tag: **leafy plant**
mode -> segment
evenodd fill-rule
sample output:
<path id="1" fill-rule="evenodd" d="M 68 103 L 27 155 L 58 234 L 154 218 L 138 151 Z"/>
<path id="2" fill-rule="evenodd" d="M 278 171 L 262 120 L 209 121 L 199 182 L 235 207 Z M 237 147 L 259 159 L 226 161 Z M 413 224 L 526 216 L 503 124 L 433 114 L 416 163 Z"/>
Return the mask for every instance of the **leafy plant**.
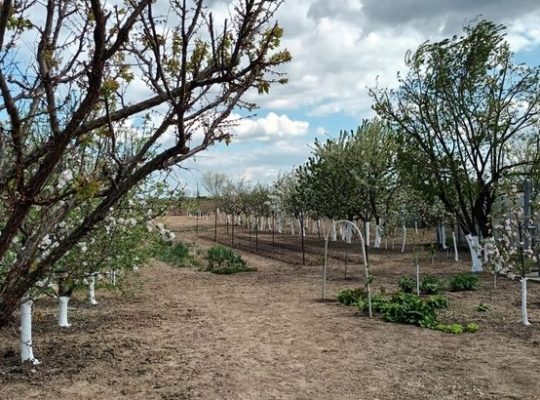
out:
<path id="1" fill-rule="evenodd" d="M 461 273 L 453 276 L 448 282 L 448 286 L 450 290 L 454 292 L 457 291 L 466 291 L 475 290 L 479 282 L 479 278 L 477 275 L 470 273 Z"/>
<path id="2" fill-rule="evenodd" d="M 407 293 L 413 293 L 416 287 L 416 282 L 413 278 L 409 277 L 401 277 L 398 282 L 398 284 L 402 292 Z"/>
<path id="3" fill-rule="evenodd" d="M 208 249 L 207 256 L 208 265 L 206 270 L 213 273 L 222 274 L 232 274 L 240 272 L 254 271 L 256 269 L 248 267 L 246 261 L 238 254 L 229 248 L 222 246 L 215 246 Z"/>
<path id="4" fill-rule="evenodd" d="M 371 301 L 372 305 L 372 311 L 377 312 L 383 312 L 390 302 L 390 300 L 386 297 L 382 295 L 377 295 L 372 297 Z M 366 303 L 366 308 L 367 306 L 367 301 Z"/>
<path id="5" fill-rule="evenodd" d="M 158 252 L 157 251 L 157 256 L 159 260 L 176 267 L 185 267 L 189 266 L 193 264 L 194 258 L 190 253 L 189 248 L 185 245 L 181 243 L 175 243 L 163 242 L 163 243 Z"/>
<path id="6" fill-rule="evenodd" d="M 444 290 L 445 286 L 445 282 L 440 279 L 428 274 L 423 277 L 420 284 L 420 289 L 421 293 L 428 294 L 435 294 L 439 293 Z"/>
<path id="7" fill-rule="evenodd" d="M 475 323 L 470 323 L 465 326 L 465 332 L 472 333 L 476 333 L 479 329 L 479 325 Z"/>
<path id="8" fill-rule="evenodd" d="M 448 308 L 448 300 L 445 296 L 439 295 L 432 295 L 434 296 L 429 296 L 425 301 L 431 306 L 436 309 L 443 309 Z"/>
<path id="9" fill-rule="evenodd" d="M 338 293 L 337 298 L 338 302 L 348 306 L 352 305 L 357 304 L 358 300 L 360 300 L 366 297 L 364 290 L 360 288 L 356 288 L 354 289 L 345 289 Z"/>
<path id="10" fill-rule="evenodd" d="M 456 334 L 460 334 L 464 333 L 464 326 L 458 323 L 453 323 L 455 324 L 439 324 L 434 327 L 435 330 L 441 331 L 447 333 Z"/>
<path id="11" fill-rule="evenodd" d="M 461 324 L 457 323 L 451 324 L 439 324 L 434 327 L 434 329 L 440 331 L 453 334 L 463 334 L 464 332 L 471 333 L 476 333 L 479 329 L 479 325 L 475 323 L 470 323 L 465 326 Z"/>
<path id="12" fill-rule="evenodd" d="M 408 293 L 397 293 L 383 309 L 382 311 L 383 319 L 390 322 L 409 324 L 430 328 L 437 324 L 437 316 L 435 308 L 420 297 L 414 294 Z"/>

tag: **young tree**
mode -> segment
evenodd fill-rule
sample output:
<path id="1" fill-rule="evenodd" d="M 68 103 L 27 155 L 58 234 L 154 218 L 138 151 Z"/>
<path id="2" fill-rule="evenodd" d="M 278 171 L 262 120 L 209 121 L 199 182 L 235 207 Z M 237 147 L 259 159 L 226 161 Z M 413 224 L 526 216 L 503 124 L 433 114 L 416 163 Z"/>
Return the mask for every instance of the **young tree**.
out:
<path id="1" fill-rule="evenodd" d="M 270 210 L 270 206 L 269 191 L 268 187 L 261 184 L 257 184 L 249 190 L 246 196 L 246 209 L 255 216 L 255 237 L 256 249 L 258 249 L 258 240 L 259 222 L 261 218 L 269 217 Z"/>
<path id="2" fill-rule="evenodd" d="M 289 215 L 300 221 L 301 253 L 302 251 L 302 264 L 305 265 L 304 228 L 304 214 L 309 208 L 309 198 L 308 189 L 301 182 L 299 169 L 286 174 L 280 175 L 274 183 L 273 188 L 270 194 L 269 199 L 271 209 L 282 213 L 282 217 Z"/>
<path id="3" fill-rule="evenodd" d="M 372 215 L 368 211 L 366 191 L 364 186 L 357 184 L 353 165 L 355 158 L 355 152 L 353 148 L 352 133 L 341 131 L 339 137 L 335 139 L 329 139 L 325 142 L 315 141 L 313 154 L 304 165 L 299 168 L 297 173 L 300 185 L 309 195 L 305 196 L 309 208 L 331 219 L 342 219 L 353 220 L 357 218 L 368 218 Z"/>
<path id="4" fill-rule="evenodd" d="M 210 172 L 203 174 L 203 179 L 202 183 L 203 187 L 207 192 L 212 199 L 218 199 L 221 195 L 229 180 L 225 174 L 217 172 Z"/>
<path id="5" fill-rule="evenodd" d="M 508 43 L 504 39 L 504 27 L 488 21 L 481 21 L 474 25 L 467 26 L 463 37 L 455 36 L 437 43 L 426 42 L 413 53 L 408 53 L 405 60 L 409 71 L 407 75 L 399 78 L 400 86 L 395 90 L 371 90 L 376 110 L 401 136 L 401 158 L 420 189 L 430 191 L 438 196 L 446 208 L 456 219 L 464 231 L 469 234 L 474 270 L 480 270 L 478 236 L 490 236 L 490 215 L 502 178 L 521 165 L 534 165 L 539 161 L 538 119 L 540 115 L 540 68 L 514 63 Z M 512 145 L 524 141 L 533 149 L 528 160 L 516 161 L 507 156 Z"/>
<path id="6" fill-rule="evenodd" d="M 217 232 L 218 218 L 220 199 L 227 184 L 229 180 L 226 175 L 218 172 L 209 172 L 204 174 L 202 183 L 204 188 L 208 193 L 211 197 L 214 202 L 215 206 L 214 213 L 214 241 L 217 242 Z"/>
<path id="7" fill-rule="evenodd" d="M 110 209 L 139 182 L 156 171 L 170 168 L 203 150 L 212 144 L 230 138 L 230 112 L 237 107 L 255 107 L 241 100 L 249 89 L 267 92 L 271 84 L 285 82 L 273 69 L 291 58 L 288 52 L 279 50 L 282 30 L 272 19 L 282 0 L 237 0 L 230 7 L 230 20 L 216 22 L 202 0 L 158 1 L 142 0 L 114 5 L 97 0 L 66 2 L 51 0 L 43 2 L 5 0 L 0 9 L 0 93 L 6 117 L 0 128 L 0 328 L 6 324 L 21 298 L 38 281 L 46 277 L 59 260 L 106 217 Z M 77 208 L 85 211 L 62 238 L 45 247 L 42 239 L 55 233 L 66 214 Z M 17 42 L 36 42 L 35 47 L 22 52 Z"/>
<path id="8" fill-rule="evenodd" d="M 229 180 L 224 187 L 220 201 L 220 208 L 224 210 L 226 214 L 231 216 L 231 247 L 234 247 L 234 241 L 235 219 L 246 210 L 248 187 L 244 180 L 235 183 Z"/>
<path id="9" fill-rule="evenodd" d="M 396 163 L 396 143 L 391 131 L 378 120 L 370 121 L 366 120 L 353 132 L 341 132 L 337 139 L 329 139 L 323 143 L 316 141 L 314 153 L 300 170 L 300 180 L 303 186 L 309 193 L 307 197 L 311 209 L 330 218 L 338 218 L 350 220 L 362 219 L 368 227 L 371 219 L 375 219 L 376 227 L 375 247 L 380 247 L 381 231 L 381 223 L 387 220 L 396 197 L 396 193 L 400 186 L 400 181 Z"/>

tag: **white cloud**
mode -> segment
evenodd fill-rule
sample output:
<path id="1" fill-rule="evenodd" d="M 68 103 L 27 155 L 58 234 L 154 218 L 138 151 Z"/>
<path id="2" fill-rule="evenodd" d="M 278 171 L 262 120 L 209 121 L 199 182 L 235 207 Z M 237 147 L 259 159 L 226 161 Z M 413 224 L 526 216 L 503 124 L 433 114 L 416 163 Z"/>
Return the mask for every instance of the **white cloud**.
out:
<path id="1" fill-rule="evenodd" d="M 242 119 L 238 121 L 238 126 L 232 129 L 233 137 L 233 141 L 244 141 L 252 139 L 263 141 L 275 140 L 277 138 L 283 138 L 301 136 L 307 134 L 310 124 L 306 121 L 291 120 L 287 115 L 283 114 L 279 115 L 271 111 L 264 117 L 256 119 Z"/>
<path id="2" fill-rule="evenodd" d="M 210 170 L 221 171 L 236 179 L 243 177 L 255 181 L 268 181 L 280 171 L 285 171 L 305 161 L 310 151 L 308 145 L 317 136 L 338 133 L 326 128 L 352 129 L 356 126 L 341 126 L 339 119 L 345 117 L 349 123 L 373 116 L 368 88 L 397 86 L 397 71 L 405 72 L 404 57 L 407 50 L 414 50 L 426 40 L 436 41 L 462 33 L 463 26 L 480 16 L 508 26 L 507 36 L 513 51 L 534 53 L 540 44 L 540 3 L 536 0 L 404 0 L 400 2 L 392 0 L 289 0 L 284 2 L 276 17 L 286 32 L 281 44 L 292 53 L 293 60 L 278 70 L 287 74 L 290 84 L 272 87 L 269 95 L 259 96 L 254 90 L 246 100 L 260 104 L 263 115 L 253 119 L 242 119 L 232 130 L 235 136 L 230 149 L 217 148 L 200 157 L 196 164 L 203 171 Z M 212 0 L 221 7 L 220 15 L 225 15 L 227 0 Z M 293 109 L 296 115 L 298 120 L 291 118 Z"/>
<path id="3" fill-rule="evenodd" d="M 272 87 L 269 96 L 260 97 L 253 93 L 250 99 L 271 110 L 309 109 L 308 114 L 315 116 L 329 116 L 343 114 L 360 118 L 370 117 L 372 100 L 369 96 L 368 89 L 378 85 L 382 87 L 395 87 L 397 83 L 396 72 L 406 70 L 403 59 L 407 50 L 413 50 L 426 40 L 436 41 L 455 34 L 461 34 L 463 26 L 480 16 L 508 25 L 507 37 L 514 51 L 527 50 L 540 44 L 540 3 L 535 0 L 481 0 L 473 2 L 462 0 L 451 2 L 444 0 L 406 0 L 402 3 L 388 0 L 343 0 L 332 2 L 324 0 L 298 0 L 293 2 L 285 2 L 277 16 L 285 31 L 283 46 L 291 51 L 294 60 L 280 69 L 289 77 L 289 85 Z"/>
<path id="4" fill-rule="evenodd" d="M 303 137 L 289 137 L 270 141 L 259 147 L 254 147 L 253 143 L 245 142 L 234 144 L 230 146 L 218 145 L 210 148 L 193 159 L 188 160 L 182 164 L 183 170 L 177 174 L 186 182 L 188 188 L 196 188 L 196 181 L 202 180 L 202 174 L 210 171 L 223 173 L 233 180 L 245 179 L 252 183 L 258 182 L 265 183 L 270 183 L 282 172 L 290 171 L 293 167 L 304 163 L 311 151 Z"/>

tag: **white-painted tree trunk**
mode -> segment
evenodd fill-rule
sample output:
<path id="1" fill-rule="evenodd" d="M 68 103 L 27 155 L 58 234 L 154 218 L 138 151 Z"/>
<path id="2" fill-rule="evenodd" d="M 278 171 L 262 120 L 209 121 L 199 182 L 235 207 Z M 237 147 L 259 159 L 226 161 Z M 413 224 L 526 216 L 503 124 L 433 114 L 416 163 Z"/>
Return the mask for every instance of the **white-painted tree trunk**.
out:
<path id="1" fill-rule="evenodd" d="M 350 244 L 352 241 L 352 234 L 353 234 L 352 230 L 353 228 L 351 224 L 347 224 L 345 228 L 345 240 L 347 244 Z"/>
<path id="2" fill-rule="evenodd" d="M 66 328 L 71 326 L 68 321 L 68 305 L 70 298 L 69 296 L 59 296 L 58 301 L 58 326 L 61 327 L 66 327 Z"/>
<path id="3" fill-rule="evenodd" d="M 95 292 L 95 280 L 96 282 L 95 276 L 91 276 L 89 279 L 88 290 L 88 300 L 90 305 L 96 305 L 99 303 L 96 301 Z"/>
<path id="4" fill-rule="evenodd" d="M 336 241 L 337 239 L 336 224 L 335 220 L 332 220 L 331 237 L 331 241 Z"/>
<path id="5" fill-rule="evenodd" d="M 32 306 L 33 302 L 28 297 L 24 297 L 20 303 L 20 347 L 21 363 L 30 362 L 34 365 L 40 364 L 39 360 L 36 359 L 33 354 L 32 341 Z"/>
<path id="6" fill-rule="evenodd" d="M 327 265 L 328 255 L 328 236 L 325 236 L 324 253 L 324 261 L 322 269 L 322 285 L 321 292 L 322 300 L 325 300 L 326 286 Z"/>
<path id="7" fill-rule="evenodd" d="M 478 236 L 474 236 L 468 233 L 465 237 L 467 241 L 470 250 L 471 256 L 472 261 L 471 272 L 483 272 L 481 253 L 481 248 Z"/>
<path id="8" fill-rule="evenodd" d="M 414 222 L 415 226 L 415 234 L 418 235 L 418 226 L 417 221 Z"/>
<path id="9" fill-rule="evenodd" d="M 527 302 L 527 278 L 523 278 L 520 280 L 521 286 L 521 321 L 523 325 L 527 326 L 531 325 L 528 319 Z"/>
<path id="10" fill-rule="evenodd" d="M 452 233 L 453 240 L 453 244 L 455 257 L 454 256 L 455 262 L 457 262 L 459 261 L 459 255 L 458 251 L 457 242 L 456 236 L 454 230 Z"/>
<path id="11" fill-rule="evenodd" d="M 446 238 L 447 240 L 446 233 L 446 229 L 444 224 L 442 224 L 440 225 L 441 241 L 442 249 L 446 250 L 448 247 L 446 244 Z"/>
<path id="12" fill-rule="evenodd" d="M 281 217 L 279 217 L 277 223 L 277 232 L 280 234 L 282 234 L 283 230 L 283 225 Z"/>
<path id="13" fill-rule="evenodd" d="M 290 222 L 291 235 L 293 236 L 295 235 L 294 224 L 292 220 Z"/>
<path id="14" fill-rule="evenodd" d="M 367 221 L 365 223 L 365 237 L 366 235 L 365 243 L 368 248 L 370 245 L 370 223 L 371 222 Z"/>
<path id="15" fill-rule="evenodd" d="M 405 225 L 403 225 L 402 228 L 402 245 L 401 252 L 403 253 L 405 251 L 406 239 L 407 234 L 407 230 Z"/>
<path id="16" fill-rule="evenodd" d="M 380 225 L 377 224 L 375 228 L 375 233 L 374 248 L 378 248 L 377 249 L 381 248 L 382 237 L 381 233 L 381 229 Z"/>
<path id="17" fill-rule="evenodd" d="M 340 226 L 340 232 L 341 240 L 344 241 L 346 240 L 346 228 L 345 224 L 341 223 Z"/>

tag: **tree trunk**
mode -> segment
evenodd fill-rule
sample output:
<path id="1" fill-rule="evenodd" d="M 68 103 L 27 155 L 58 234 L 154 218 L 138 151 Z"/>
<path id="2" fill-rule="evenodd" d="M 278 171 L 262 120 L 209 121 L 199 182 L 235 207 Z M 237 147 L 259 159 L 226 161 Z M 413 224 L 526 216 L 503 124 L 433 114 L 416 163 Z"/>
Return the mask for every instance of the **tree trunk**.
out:
<path id="1" fill-rule="evenodd" d="M 68 321 L 68 305 L 70 298 L 69 296 L 59 296 L 58 299 L 58 326 L 60 327 L 64 327 L 66 328 L 71 326 Z"/>
<path id="2" fill-rule="evenodd" d="M 441 224 L 441 246 L 443 250 L 449 249 L 446 243 L 447 242 L 446 229 L 445 224 Z"/>
<path id="3" fill-rule="evenodd" d="M 478 236 L 470 234 L 469 233 L 466 237 L 467 242 L 469 246 L 472 261 L 471 272 L 481 272 L 483 271 L 481 255 L 481 248 L 479 242 Z"/>
<path id="4" fill-rule="evenodd" d="M 348 242 L 345 242 L 345 262 L 344 275 L 344 279 L 347 279 L 348 260 Z"/>
<path id="5" fill-rule="evenodd" d="M 258 252 L 258 218 L 256 215 L 255 220 L 255 239 L 256 249 Z"/>
<path id="6" fill-rule="evenodd" d="M 89 278 L 90 279 L 88 287 L 88 300 L 90 305 L 96 305 L 99 303 L 96 301 L 95 292 L 95 283 L 96 279 L 94 275 Z"/>
<path id="7" fill-rule="evenodd" d="M 331 241 L 335 241 L 337 240 L 336 223 L 334 219 L 332 220 L 331 235 Z"/>
<path id="8" fill-rule="evenodd" d="M 304 266 L 306 265 L 305 260 L 305 253 L 304 234 L 304 220 L 303 213 L 300 214 L 300 219 L 301 241 L 302 261 L 302 265 Z"/>
<path id="9" fill-rule="evenodd" d="M 376 218 L 375 235 L 374 246 L 372 247 L 379 249 L 381 248 L 382 237 L 381 232 L 380 219 L 378 218 Z"/>
<path id="10" fill-rule="evenodd" d="M 274 247 L 275 243 L 275 236 L 276 224 L 275 213 L 276 212 L 272 211 L 272 222 L 273 226 L 272 233 L 272 244 Z"/>
<path id="11" fill-rule="evenodd" d="M 368 247 L 370 246 L 370 222 L 366 220 L 365 225 L 365 234 L 366 238 L 365 239 L 365 246 Z"/>
<path id="12" fill-rule="evenodd" d="M 232 214 L 231 225 L 231 247 L 234 247 L 234 231 L 235 229 L 234 224 L 235 220 L 235 216 L 236 215 Z"/>
<path id="13" fill-rule="evenodd" d="M 41 363 L 36 359 L 35 359 L 33 354 L 32 339 L 32 301 L 26 297 L 22 297 L 20 305 L 20 317 L 21 321 L 20 328 L 20 348 L 21 362 L 23 363 L 28 361 L 35 365 Z"/>
<path id="14" fill-rule="evenodd" d="M 218 213 L 217 209 L 215 213 L 214 224 L 214 241 L 217 242 L 217 227 L 218 217 Z"/>

